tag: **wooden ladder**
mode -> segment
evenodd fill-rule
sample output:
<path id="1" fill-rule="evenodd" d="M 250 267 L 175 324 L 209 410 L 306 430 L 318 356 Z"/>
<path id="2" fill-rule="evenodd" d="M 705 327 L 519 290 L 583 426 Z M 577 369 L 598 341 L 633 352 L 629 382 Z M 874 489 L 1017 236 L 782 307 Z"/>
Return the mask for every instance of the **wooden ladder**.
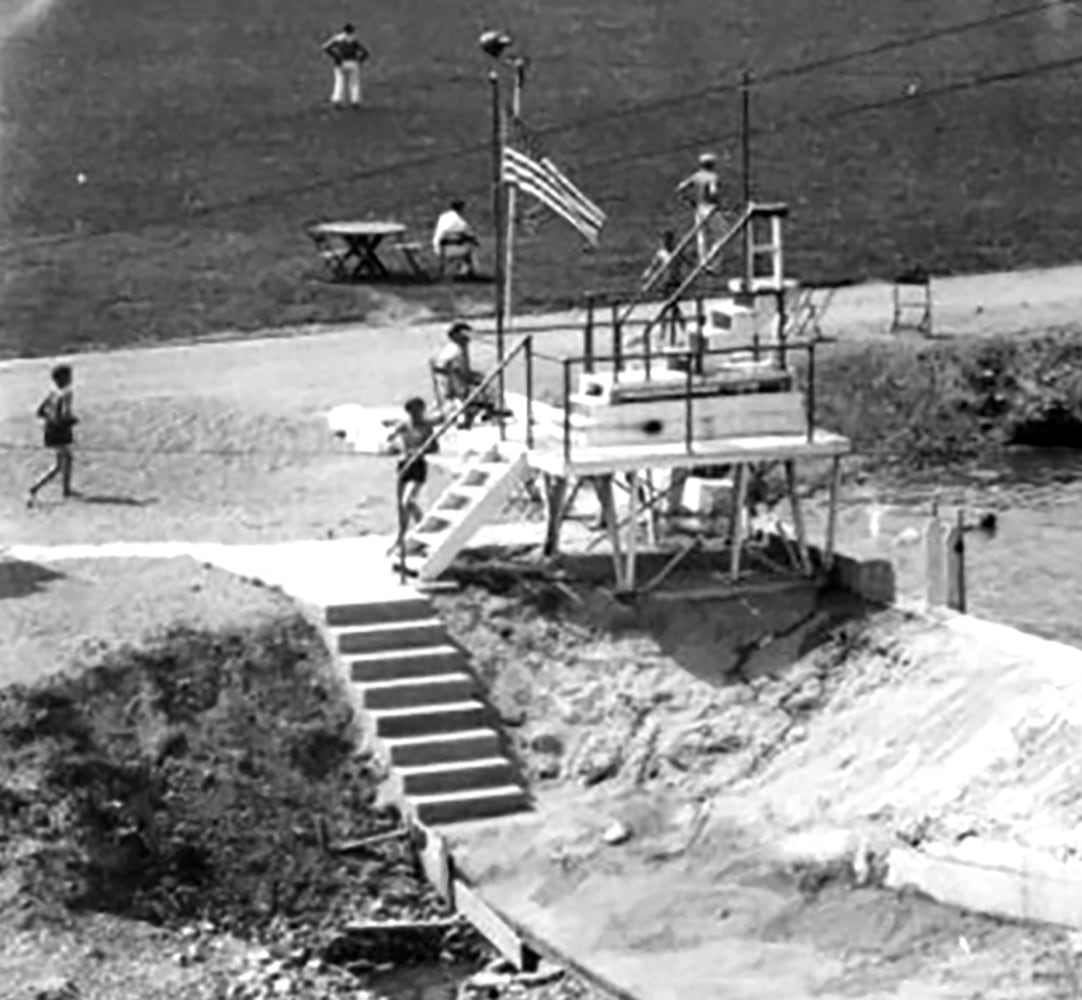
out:
<path id="1" fill-rule="evenodd" d="M 407 547 L 421 549 L 421 553 L 412 560 L 414 569 L 422 580 L 433 580 L 448 568 L 455 557 L 485 524 L 502 509 L 529 469 L 525 450 L 511 455 L 501 455 L 498 449 L 493 449 L 468 462 L 420 521 L 407 535 Z"/>

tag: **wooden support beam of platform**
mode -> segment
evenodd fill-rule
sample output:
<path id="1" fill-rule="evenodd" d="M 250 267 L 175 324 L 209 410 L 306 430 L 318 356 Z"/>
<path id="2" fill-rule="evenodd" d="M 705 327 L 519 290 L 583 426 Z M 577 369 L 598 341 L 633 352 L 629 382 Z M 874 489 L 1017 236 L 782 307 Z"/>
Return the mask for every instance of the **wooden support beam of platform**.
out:
<path id="1" fill-rule="evenodd" d="M 851 452 L 850 442 L 844 436 L 817 429 L 810 438 L 804 433 L 696 441 L 690 449 L 682 442 L 572 449 L 569 459 L 565 460 L 561 444 L 553 442 L 551 447 L 541 443 L 529 452 L 529 463 L 541 471 L 557 475 L 590 476 L 645 469 L 686 469 L 702 465 L 718 465 L 838 457 Z"/>
<path id="2" fill-rule="evenodd" d="M 627 553 L 624 584 L 627 590 L 634 590 L 636 583 L 636 557 L 638 549 L 638 527 L 640 491 L 639 474 L 637 470 L 629 472 L 629 483 L 630 491 L 626 546 Z"/>
<path id="3" fill-rule="evenodd" d="M 543 553 L 547 558 L 557 555 L 559 551 L 560 531 L 570 499 L 569 492 L 569 482 L 566 476 L 557 476 L 546 473 L 543 478 L 544 482 L 544 496 L 546 508 L 546 532 Z"/>
<path id="4" fill-rule="evenodd" d="M 841 461 L 839 457 L 835 457 L 832 462 L 829 485 L 828 512 L 823 554 L 824 568 L 829 571 L 833 567 L 836 534 L 837 510 L 841 473 Z"/>
<path id="5" fill-rule="evenodd" d="M 731 546 L 730 559 L 730 577 L 734 582 L 739 578 L 746 516 L 748 476 L 749 471 L 746 464 L 739 464 L 735 470 L 735 487 L 733 493 L 729 541 Z"/>
<path id="6" fill-rule="evenodd" d="M 806 574 L 810 574 L 812 570 L 807 541 L 805 525 L 799 497 L 795 461 L 790 459 L 785 462 L 785 473 L 797 545 L 800 566 Z"/>
<path id="7" fill-rule="evenodd" d="M 618 590 L 626 590 L 626 576 L 623 565 L 619 518 L 616 507 L 613 480 L 613 474 L 595 476 L 594 482 L 601 508 L 601 517 L 609 538 L 613 560 L 616 586 Z"/>

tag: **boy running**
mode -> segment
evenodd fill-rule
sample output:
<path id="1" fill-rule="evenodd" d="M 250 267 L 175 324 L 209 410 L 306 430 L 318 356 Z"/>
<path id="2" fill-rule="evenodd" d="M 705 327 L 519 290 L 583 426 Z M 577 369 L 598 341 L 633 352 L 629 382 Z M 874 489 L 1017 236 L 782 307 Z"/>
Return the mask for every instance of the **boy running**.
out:
<path id="1" fill-rule="evenodd" d="M 73 442 L 73 429 L 78 421 L 73 412 L 73 372 L 70 365 L 62 364 L 53 368 L 51 375 L 54 386 L 39 406 L 35 414 L 44 421 L 44 446 L 55 451 L 55 466 L 30 488 L 26 506 L 33 506 L 37 493 L 58 475 L 61 475 L 63 496 L 67 498 L 75 495 L 71 485 L 73 462 L 72 448 Z"/>

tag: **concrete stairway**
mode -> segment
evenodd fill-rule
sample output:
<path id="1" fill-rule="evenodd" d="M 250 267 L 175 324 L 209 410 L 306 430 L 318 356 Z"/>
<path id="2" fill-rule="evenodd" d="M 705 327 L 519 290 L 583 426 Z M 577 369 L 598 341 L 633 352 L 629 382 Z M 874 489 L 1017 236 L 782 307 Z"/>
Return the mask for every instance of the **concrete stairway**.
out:
<path id="1" fill-rule="evenodd" d="M 482 700 L 464 652 L 453 643 L 430 602 L 416 591 L 396 590 L 392 596 L 363 603 L 327 606 L 324 619 L 337 655 L 342 659 L 356 688 L 367 734 L 377 754 L 390 765 L 390 796 L 419 822 L 430 825 L 503 815 L 528 808 L 528 797 L 510 760 L 501 753 L 499 735 L 492 723 L 492 711 Z"/>

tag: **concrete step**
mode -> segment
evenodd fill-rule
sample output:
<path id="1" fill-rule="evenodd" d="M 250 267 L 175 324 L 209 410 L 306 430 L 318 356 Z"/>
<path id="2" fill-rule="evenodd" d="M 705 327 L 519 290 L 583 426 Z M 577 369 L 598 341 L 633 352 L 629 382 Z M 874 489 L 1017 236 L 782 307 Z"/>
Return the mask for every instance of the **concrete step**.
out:
<path id="1" fill-rule="evenodd" d="M 499 751 L 499 740 L 497 732 L 490 728 L 476 728 L 458 732 L 412 737 L 389 738 L 382 741 L 391 765 L 395 768 L 489 758 L 497 755 Z"/>
<path id="2" fill-rule="evenodd" d="M 325 609 L 325 623 L 331 627 L 340 627 L 379 624 L 395 621 L 413 621 L 427 619 L 434 616 L 433 606 L 426 598 L 414 591 L 406 589 L 392 598 L 378 599 L 368 602 L 343 603 L 330 606 Z"/>
<path id="3" fill-rule="evenodd" d="M 446 644 L 427 648 L 411 649 L 385 650 L 350 656 L 348 662 L 351 679 L 360 683 L 437 675 L 461 670 L 466 661 L 465 655 L 458 647 Z"/>
<path id="4" fill-rule="evenodd" d="M 509 786 L 514 780 L 513 764 L 506 757 L 494 756 L 486 758 L 395 768 L 392 779 L 400 792 L 408 796 L 435 794 Z"/>
<path id="5" fill-rule="evenodd" d="M 428 706 L 469 701 L 477 691 L 474 679 L 469 673 L 457 672 L 423 677 L 370 682 L 361 685 L 363 703 L 366 709 L 380 709 Z"/>
<path id="6" fill-rule="evenodd" d="M 487 721 L 486 705 L 476 699 L 431 706 L 369 710 L 375 723 L 377 736 L 384 737 L 434 735 L 440 733 L 458 732 L 483 726 Z"/>
<path id="7" fill-rule="evenodd" d="M 445 824 L 474 819 L 494 817 L 520 811 L 528 806 L 528 798 L 525 791 L 517 785 L 506 785 L 495 788 L 473 791 L 466 791 L 410 796 L 409 801 L 418 821 L 427 824 Z"/>
<path id="8" fill-rule="evenodd" d="M 412 620 L 394 621 L 343 627 L 334 627 L 330 629 L 338 652 L 342 654 L 354 654 L 435 646 L 447 644 L 447 631 L 442 621 L 437 616 Z"/>

